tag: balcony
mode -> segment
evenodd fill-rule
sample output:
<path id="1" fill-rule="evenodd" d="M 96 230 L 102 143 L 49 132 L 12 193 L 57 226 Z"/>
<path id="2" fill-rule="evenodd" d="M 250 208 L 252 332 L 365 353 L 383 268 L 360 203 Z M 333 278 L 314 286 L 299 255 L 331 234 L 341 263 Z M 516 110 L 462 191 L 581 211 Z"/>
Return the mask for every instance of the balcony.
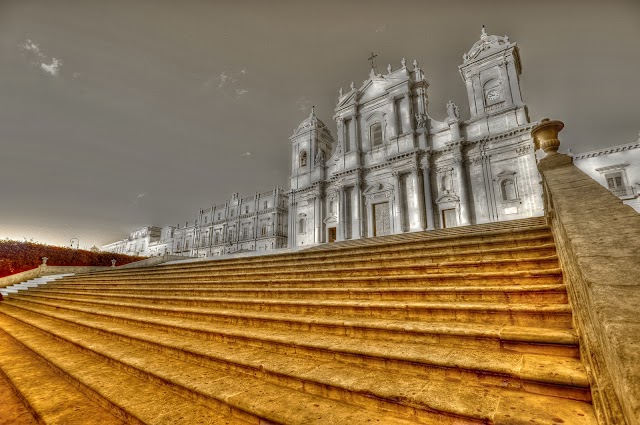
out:
<path id="1" fill-rule="evenodd" d="M 618 187 L 609 189 L 613 194 L 619 197 L 632 197 L 635 195 L 633 187 L 629 186 L 620 186 Z"/>

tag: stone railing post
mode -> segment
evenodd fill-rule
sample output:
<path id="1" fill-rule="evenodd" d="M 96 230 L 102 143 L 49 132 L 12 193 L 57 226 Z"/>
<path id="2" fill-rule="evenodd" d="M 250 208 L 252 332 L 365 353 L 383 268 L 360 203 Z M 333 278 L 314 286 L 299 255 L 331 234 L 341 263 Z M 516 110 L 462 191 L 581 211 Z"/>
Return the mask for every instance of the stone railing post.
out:
<path id="1" fill-rule="evenodd" d="M 110 266 L 113 268 L 117 267 L 116 266 L 116 259 L 112 259 L 111 262 L 112 265 Z"/>

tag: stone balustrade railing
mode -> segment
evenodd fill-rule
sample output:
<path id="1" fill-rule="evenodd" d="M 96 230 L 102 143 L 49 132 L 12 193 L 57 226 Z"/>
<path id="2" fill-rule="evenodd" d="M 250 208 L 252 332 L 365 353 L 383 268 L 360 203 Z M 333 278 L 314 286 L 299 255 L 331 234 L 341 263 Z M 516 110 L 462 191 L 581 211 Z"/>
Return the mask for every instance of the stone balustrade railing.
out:
<path id="1" fill-rule="evenodd" d="M 594 405 L 600 424 L 632 425 L 640 423 L 640 315 L 637 310 L 640 304 L 640 215 L 609 191 L 572 164 L 572 157 L 557 153 L 559 145 L 558 132 L 564 127 L 560 121 L 544 120 L 531 130 L 536 145 L 547 153 L 538 163 L 543 185 L 546 217 L 554 235 L 581 345 L 581 357 L 590 377 Z"/>

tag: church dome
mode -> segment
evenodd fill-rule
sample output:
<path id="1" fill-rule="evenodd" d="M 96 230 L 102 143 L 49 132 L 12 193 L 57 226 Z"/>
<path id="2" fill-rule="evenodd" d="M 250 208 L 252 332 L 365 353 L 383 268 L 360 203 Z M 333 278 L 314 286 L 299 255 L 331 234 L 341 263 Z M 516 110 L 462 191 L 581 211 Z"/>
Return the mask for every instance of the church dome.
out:
<path id="1" fill-rule="evenodd" d="M 308 117 L 300 123 L 296 130 L 294 130 L 294 135 L 300 132 L 313 127 L 318 128 L 326 128 L 326 126 L 315 114 L 315 107 L 312 107 L 312 111 Z"/>

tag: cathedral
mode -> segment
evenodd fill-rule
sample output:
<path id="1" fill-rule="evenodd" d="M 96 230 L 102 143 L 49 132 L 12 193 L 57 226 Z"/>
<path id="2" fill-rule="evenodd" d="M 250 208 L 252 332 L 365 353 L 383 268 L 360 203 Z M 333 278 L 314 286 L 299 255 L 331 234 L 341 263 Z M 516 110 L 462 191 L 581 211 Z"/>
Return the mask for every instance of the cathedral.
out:
<path id="1" fill-rule="evenodd" d="M 154 229 L 155 239 L 143 240 L 134 235 L 104 247 L 108 251 L 137 253 L 141 255 L 173 254 L 196 257 L 218 256 L 245 251 L 266 251 L 289 247 L 294 249 L 321 243 L 524 218 L 543 215 L 542 193 L 527 108 L 521 96 L 519 80 L 521 69 L 518 47 L 505 36 L 488 35 L 483 27 L 480 38 L 464 56 L 459 72 L 467 89 L 470 119 L 461 121 L 458 106 L 451 101 L 441 107 L 447 114 L 440 121 L 429 112 L 428 82 L 416 60 L 409 64 L 403 59 L 398 70 L 389 65 L 383 75 L 373 66 L 366 81 L 358 88 L 352 83 L 348 93 L 340 89 L 334 116 L 337 126 L 336 139 L 314 111 L 295 129 L 291 137 L 291 171 L 289 192 L 279 189 L 244 197 L 235 192 L 231 199 L 200 210 L 192 224 Z"/>
<path id="2" fill-rule="evenodd" d="M 440 121 L 429 113 L 428 81 L 416 60 L 409 66 L 403 58 L 400 68 L 394 70 L 390 64 L 382 75 L 373 66 L 366 81 L 358 88 L 352 83 L 349 92 L 340 91 L 334 116 L 337 126 L 337 141 L 312 109 L 310 116 L 301 123 L 290 138 L 292 146 L 288 220 L 288 245 L 294 247 L 352 239 L 524 218 L 543 214 L 542 196 L 527 108 L 521 96 L 519 78 L 521 71 L 518 47 L 505 36 L 488 35 L 483 27 L 481 37 L 463 57 L 459 72 L 467 88 L 470 116 L 467 121 L 461 121 L 458 106 L 450 102 L 446 106 L 446 117 Z"/>

